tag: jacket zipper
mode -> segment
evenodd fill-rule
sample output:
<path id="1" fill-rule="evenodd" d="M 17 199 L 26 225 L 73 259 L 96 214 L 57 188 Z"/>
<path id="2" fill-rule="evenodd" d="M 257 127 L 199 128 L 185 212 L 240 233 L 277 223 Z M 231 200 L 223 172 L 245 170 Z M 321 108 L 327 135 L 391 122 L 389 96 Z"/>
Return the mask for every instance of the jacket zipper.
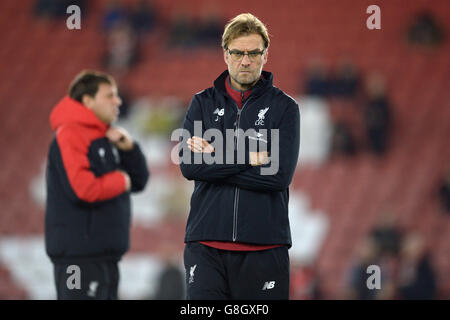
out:
<path id="1" fill-rule="evenodd" d="M 235 242 L 237 238 L 237 226 L 238 210 L 239 192 L 240 188 L 236 186 L 235 189 L 234 205 L 233 218 L 233 231 L 232 238 L 233 242 Z M 235 126 L 235 133 L 236 131 L 235 139 L 236 151 L 238 151 L 239 131 L 236 129 L 239 129 L 240 117 L 242 111 L 250 99 L 250 96 L 244 104 L 244 92 L 241 92 L 242 106 L 242 108 L 239 108 L 235 103 L 237 110 L 237 116 Z"/>

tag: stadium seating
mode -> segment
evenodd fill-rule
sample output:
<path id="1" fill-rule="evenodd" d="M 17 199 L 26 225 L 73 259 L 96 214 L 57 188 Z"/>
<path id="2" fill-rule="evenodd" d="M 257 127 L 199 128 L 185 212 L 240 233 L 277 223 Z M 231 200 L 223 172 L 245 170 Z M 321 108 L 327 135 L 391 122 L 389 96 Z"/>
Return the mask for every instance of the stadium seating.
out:
<path id="1" fill-rule="evenodd" d="M 406 46 L 404 33 L 415 12 L 425 7 L 432 11 L 449 35 L 448 2 L 444 0 L 426 1 L 408 1 L 408 7 L 397 1 L 384 2 L 382 6 L 382 31 L 370 31 L 365 28 L 366 8 L 371 1 L 331 1 L 286 1 L 274 8 L 273 1 L 245 1 L 229 0 L 218 5 L 226 20 L 240 12 L 253 12 L 268 24 L 272 37 L 268 69 L 274 72 L 275 84 L 294 97 L 302 94 L 303 71 L 309 58 L 319 55 L 332 67 L 341 55 L 350 54 L 364 75 L 376 70 L 386 78 L 394 113 L 393 134 L 387 154 L 380 159 L 365 152 L 351 159 L 336 159 L 318 167 L 302 167 L 301 160 L 291 187 L 310 196 L 312 206 L 327 213 L 330 220 L 329 234 L 319 256 L 317 263 L 325 298 L 341 298 L 340 289 L 357 245 L 370 229 L 380 211 L 387 205 L 392 207 L 404 225 L 423 234 L 430 246 L 438 273 L 440 297 L 450 298 L 450 224 L 449 217 L 440 212 L 437 202 L 436 186 L 450 160 L 448 141 L 450 134 L 450 81 L 448 76 L 450 44 L 447 40 L 439 49 L 428 52 L 418 52 Z M 43 234 L 44 211 L 30 199 L 28 190 L 31 179 L 38 174 L 52 136 L 48 121 L 50 109 L 66 91 L 67 86 L 73 75 L 83 68 L 101 68 L 104 38 L 99 28 L 102 2 L 93 2 L 79 32 L 66 30 L 64 20 L 46 21 L 36 19 L 31 12 L 32 1 L 0 1 L 0 67 L 3 77 L 0 87 L 0 140 L 3 147 L 0 175 L 1 194 L 0 235 L 16 235 Z M 200 90 L 211 85 L 215 77 L 224 67 L 220 49 L 198 49 L 193 53 L 168 51 L 163 42 L 166 38 L 165 28 L 160 27 L 142 47 L 143 60 L 126 79 L 133 95 L 172 95 L 187 99 Z M 182 237 L 171 237 L 183 233 L 183 226 L 176 222 L 167 221 L 151 229 L 135 226 L 132 231 L 133 251 L 158 251 L 158 241 L 182 241 Z M 348 105 L 341 100 L 330 101 L 331 116 L 349 122 L 359 141 L 364 141 L 358 104 Z M 14 283 L 6 269 L 0 263 L 0 298 L 27 298 L 26 293 Z M 174 5 L 171 1 L 157 0 L 156 5 L 160 12 L 162 25 L 167 28 Z M 189 1 L 189 10 L 195 15 L 206 0 Z"/>

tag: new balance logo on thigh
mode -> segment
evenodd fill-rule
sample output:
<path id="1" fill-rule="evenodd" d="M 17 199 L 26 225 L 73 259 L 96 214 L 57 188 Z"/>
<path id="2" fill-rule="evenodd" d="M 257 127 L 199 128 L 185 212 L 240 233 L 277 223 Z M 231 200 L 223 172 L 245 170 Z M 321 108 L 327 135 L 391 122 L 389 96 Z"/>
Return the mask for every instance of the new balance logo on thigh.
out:
<path id="1" fill-rule="evenodd" d="M 266 281 L 262 289 L 262 290 L 266 290 L 273 289 L 275 285 L 275 281 L 268 281 L 267 283 Z"/>

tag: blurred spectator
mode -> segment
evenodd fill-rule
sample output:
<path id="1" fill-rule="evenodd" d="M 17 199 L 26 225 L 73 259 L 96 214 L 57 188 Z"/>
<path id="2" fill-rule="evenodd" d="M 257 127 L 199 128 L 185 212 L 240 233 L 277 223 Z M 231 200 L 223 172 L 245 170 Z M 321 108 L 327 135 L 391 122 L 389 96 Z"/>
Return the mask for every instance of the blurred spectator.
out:
<path id="1" fill-rule="evenodd" d="M 341 122 L 339 122 L 334 125 L 332 140 L 332 153 L 338 155 L 352 156 L 356 154 L 356 145 L 355 140 L 352 135 L 350 130 L 346 124 Z"/>
<path id="2" fill-rule="evenodd" d="M 188 11 L 184 10 L 181 8 L 174 13 L 174 17 L 171 24 L 169 32 L 169 47 L 178 47 L 191 48 L 196 45 L 196 41 L 195 37 L 196 31 L 193 23 Z"/>
<path id="3" fill-rule="evenodd" d="M 109 0 L 107 4 L 105 12 L 103 16 L 102 23 L 103 29 L 108 33 L 112 31 L 118 25 L 123 25 L 127 23 L 127 13 L 126 9 L 123 4 L 120 0 Z"/>
<path id="4" fill-rule="evenodd" d="M 379 74 L 371 74 L 368 79 L 366 88 L 367 92 L 367 99 L 364 110 L 364 116 L 369 147 L 375 154 L 380 155 L 384 154 L 387 148 L 391 121 L 391 117 L 390 104 L 386 95 L 384 80 Z"/>
<path id="5" fill-rule="evenodd" d="M 137 39 L 135 38 L 131 28 L 126 22 L 114 25 L 107 37 L 107 43 L 106 52 L 104 60 L 104 63 L 109 72 L 122 76 L 127 73 L 130 68 L 138 61 L 138 52 Z"/>
<path id="6" fill-rule="evenodd" d="M 208 46 L 212 45 L 216 46 L 221 44 L 218 43 L 218 39 L 221 39 L 223 30 L 224 23 L 220 17 L 220 12 L 215 2 L 207 2 L 207 4 L 204 8 L 202 13 L 200 19 L 196 32 L 196 36 L 199 45 L 203 45 Z"/>
<path id="7" fill-rule="evenodd" d="M 397 216 L 391 211 L 387 210 L 380 215 L 374 227 L 370 233 L 370 235 L 375 242 L 378 246 L 381 255 L 390 255 L 396 257 L 399 255 L 400 251 L 402 237 L 402 233 L 397 223 Z"/>
<path id="8" fill-rule="evenodd" d="M 205 46 L 213 45 L 217 45 L 217 39 L 221 39 L 222 27 L 222 23 L 218 17 L 214 16 L 209 16 L 201 21 L 196 33 L 196 37 L 200 45 L 207 45 Z"/>
<path id="9" fill-rule="evenodd" d="M 327 96 L 330 92 L 331 87 L 327 71 L 324 66 L 322 61 L 319 59 L 315 59 L 309 62 L 306 72 L 306 78 L 305 93 L 308 95 L 319 96 L 323 96 L 323 97 Z"/>
<path id="10" fill-rule="evenodd" d="M 347 286 L 345 293 L 345 299 L 369 300 L 391 299 L 395 298 L 396 288 L 397 260 L 391 256 L 384 256 L 380 255 L 380 248 L 375 240 L 369 236 L 364 239 L 357 249 L 356 259 L 350 270 Z M 380 288 L 369 288 L 368 284 L 369 278 L 372 274 L 368 268 L 370 266 L 374 266 L 379 267 L 380 273 Z"/>
<path id="11" fill-rule="evenodd" d="M 82 14 L 86 14 L 86 8 L 84 0 L 36 0 L 35 4 L 33 9 L 36 16 L 46 18 L 59 18 L 67 16 L 67 8 L 71 5 L 76 5 L 80 7 Z"/>
<path id="12" fill-rule="evenodd" d="M 408 40 L 410 44 L 415 45 L 431 47 L 437 46 L 441 44 L 443 40 L 443 30 L 441 26 L 437 23 L 434 16 L 429 12 L 425 11 L 417 14 L 413 23 L 409 28 L 408 33 Z"/>
<path id="13" fill-rule="evenodd" d="M 320 292 L 318 276 L 316 270 L 313 266 L 295 266 L 291 269 L 290 292 L 290 299 L 295 300 L 318 300 L 322 297 Z"/>
<path id="14" fill-rule="evenodd" d="M 396 298 L 399 261 L 398 257 L 391 255 L 380 255 L 378 259 L 381 273 L 381 281 L 382 279 L 381 288 L 377 290 L 376 297 L 379 300 L 395 299 Z M 381 254 L 381 251 L 378 252 Z"/>
<path id="15" fill-rule="evenodd" d="M 349 299 L 366 300 L 373 300 L 377 298 L 378 289 L 369 289 L 367 285 L 367 280 L 369 276 L 366 269 L 371 265 L 379 265 L 378 254 L 378 248 L 375 242 L 370 238 L 366 238 L 360 245 L 357 250 L 356 259 L 350 269 L 346 286 L 345 298 Z"/>
<path id="16" fill-rule="evenodd" d="M 149 299 L 160 300 L 181 300 L 185 298 L 184 293 L 184 286 L 185 278 L 184 271 L 180 268 L 180 264 L 179 257 L 180 259 L 180 254 L 173 245 L 167 244 L 162 250 L 162 257 L 164 265 L 160 274 L 155 294 Z"/>
<path id="17" fill-rule="evenodd" d="M 119 94 L 121 98 L 122 102 L 121 106 L 119 108 L 120 112 L 119 115 L 119 119 L 122 120 L 126 119 L 128 116 L 130 112 L 130 96 L 128 92 L 125 88 L 120 88 L 119 90 Z"/>
<path id="18" fill-rule="evenodd" d="M 60 1 L 56 0 L 38 0 L 35 2 L 34 9 L 34 14 L 39 17 L 43 17 L 52 18 L 56 16 L 58 11 L 60 11 L 61 3 Z"/>
<path id="19" fill-rule="evenodd" d="M 178 7 L 176 11 L 174 11 L 169 32 L 169 40 L 168 45 L 171 47 L 181 47 L 186 49 L 193 48 L 200 46 L 221 45 L 217 41 L 221 38 L 223 30 L 223 22 L 215 3 L 211 3 L 207 2 L 198 18 L 194 18 L 189 10 L 182 6 Z"/>
<path id="20" fill-rule="evenodd" d="M 140 0 L 139 2 L 133 2 L 133 6 L 131 10 L 130 17 L 130 21 L 134 31 L 140 35 L 144 34 L 152 30 L 155 26 L 158 18 L 156 10 L 152 2 L 144 0 Z"/>
<path id="21" fill-rule="evenodd" d="M 118 74 L 114 74 L 114 78 L 115 78 L 118 90 L 119 95 L 122 101 L 122 103 L 119 108 L 119 120 L 125 120 L 129 115 L 131 106 L 134 99 L 130 94 L 128 88 L 126 81 L 124 81 L 124 74 L 116 73 Z"/>
<path id="22" fill-rule="evenodd" d="M 401 264 L 399 278 L 399 283 L 398 298 L 407 300 L 418 299 L 432 299 L 436 298 L 436 278 L 435 273 L 431 264 L 430 257 L 423 238 L 417 234 L 409 234 L 406 238 L 402 246 L 401 255 Z"/>
<path id="23" fill-rule="evenodd" d="M 441 182 L 440 181 L 439 191 L 439 195 L 442 208 L 446 213 L 450 213 L 450 168 L 447 172 L 445 178 L 444 176 Z"/>
<path id="24" fill-rule="evenodd" d="M 333 95 L 343 97 L 351 98 L 355 97 L 359 88 L 359 77 L 358 73 L 357 68 L 353 62 L 348 58 L 343 58 L 339 61 L 333 83 Z"/>
<path id="25" fill-rule="evenodd" d="M 399 265 L 399 256 L 402 243 L 402 231 L 398 224 L 398 217 L 390 210 L 386 210 L 381 213 L 376 222 L 374 227 L 369 234 L 369 236 L 375 243 L 378 249 L 378 259 L 383 278 L 383 286 L 377 295 L 377 299 L 395 299 Z"/>

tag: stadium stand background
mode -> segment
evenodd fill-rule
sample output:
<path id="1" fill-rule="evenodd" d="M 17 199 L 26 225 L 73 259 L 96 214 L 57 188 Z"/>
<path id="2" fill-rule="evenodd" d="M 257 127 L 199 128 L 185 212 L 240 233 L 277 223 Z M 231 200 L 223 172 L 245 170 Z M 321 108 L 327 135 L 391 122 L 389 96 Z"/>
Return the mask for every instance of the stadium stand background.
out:
<path id="1" fill-rule="evenodd" d="M 448 39 L 450 28 L 450 6 L 447 0 L 377 1 L 381 9 L 381 30 L 366 29 L 367 8 L 373 1 L 306 1 L 288 0 L 275 4 L 271 1 L 230 1 L 213 3 L 223 22 L 241 12 L 251 12 L 267 24 L 272 38 L 269 61 L 265 69 L 274 73 L 275 84 L 303 103 L 306 63 L 318 56 L 328 66 L 334 66 L 342 55 L 349 55 L 362 74 L 377 72 L 385 78 L 393 114 L 393 128 L 387 153 L 379 158 L 364 150 L 351 157 L 333 157 L 319 164 L 299 162 L 291 188 L 308 199 L 309 210 L 322 212 L 327 220 L 326 234 L 309 266 L 313 265 L 320 283 L 322 298 L 341 299 L 347 271 L 358 246 L 372 229 L 382 211 L 387 207 L 397 216 L 403 229 L 421 233 L 432 253 L 432 262 L 437 274 L 439 298 L 450 298 L 450 216 L 444 213 L 439 204 L 437 192 L 439 182 L 450 165 L 449 139 L 450 135 L 450 46 Z M 65 93 L 69 82 L 82 68 L 105 69 L 101 63 L 105 48 L 105 36 L 101 28 L 101 20 L 107 1 L 87 1 L 86 14 L 82 11 L 81 30 L 67 30 L 65 16 L 58 19 L 40 19 L 33 14 L 34 1 L 0 1 L 0 70 L 2 77 L 0 84 L 0 137 L 2 146 L 0 176 L 0 299 L 25 299 L 52 298 L 46 293 L 39 294 L 39 283 L 30 284 L 23 280 L 40 278 L 40 269 L 28 277 L 24 276 L 36 261 L 32 259 L 43 247 L 44 209 L 42 203 L 42 179 L 47 149 L 52 136 L 48 121 L 50 110 Z M 208 0 L 174 1 L 154 0 L 153 4 L 158 14 L 158 23 L 141 44 L 139 60 L 120 81 L 136 101 L 143 96 L 161 102 L 168 97 L 181 101 L 179 109 L 184 113 L 188 102 L 194 93 L 211 85 L 216 76 L 225 68 L 218 40 L 216 47 L 188 49 L 167 47 L 168 29 L 174 13 L 181 7 L 194 17 L 204 13 Z M 178 168 L 168 160 L 173 143 L 166 136 L 166 145 L 160 146 L 160 140 L 148 142 L 149 164 L 153 177 L 145 195 L 136 200 L 145 206 L 145 197 L 160 192 L 158 182 L 169 190 L 160 197 L 169 197 L 158 208 L 164 214 L 154 213 L 159 217 L 133 221 L 130 257 L 153 257 L 150 263 L 134 260 L 134 269 L 139 261 L 144 268 L 161 268 L 161 262 L 170 254 L 181 257 L 186 208 L 173 202 L 177 198 L 183 200 L 187 193 Z M 429 50 L 412 48 L 405 39 L 407 28 L 416 13 L 424 9 L 430 11 L 443 28 L 444 40 L 440 46 Z M 346 119 L 354 132 L 360 132 L 361 116 L 353 111 L 359 107 L 340 99 L 324 99 L 331 119 Z M 51 278 L 46 273 L 48 288 L 52 288 Z M 306 266 L 293 266 L 293 273 Z M 133 1 L 121 1 L 127 6 Z"/>

